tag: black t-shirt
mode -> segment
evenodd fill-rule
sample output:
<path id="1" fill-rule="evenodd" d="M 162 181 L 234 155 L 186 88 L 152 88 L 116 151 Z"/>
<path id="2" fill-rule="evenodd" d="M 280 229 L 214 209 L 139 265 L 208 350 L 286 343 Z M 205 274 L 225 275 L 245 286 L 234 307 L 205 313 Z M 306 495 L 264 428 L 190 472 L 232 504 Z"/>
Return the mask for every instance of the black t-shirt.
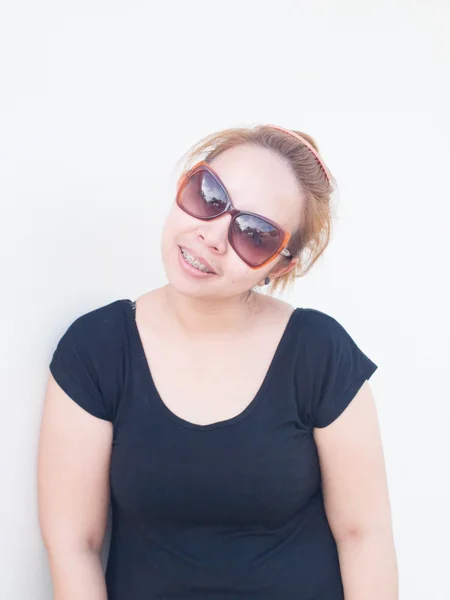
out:
<path id="1" fill-rule="evenodd" d="M 82 315 L 69 326 L 56 347 L 50 366 L 54 378 L 70 397 L 93 416 L 113 422 L 114 431 L 110 474 L 112 517 L 112 535 L 106 575 L 108 600 L 344 600 L 336 543 L 329 527 L 324 507 L 318 456 L 312 428 L 327 426 L 343 412 L 365 380 L 378 368 L 359 348 L 337 319 L 310 307 L 294 309 L 263 382 L 252 402 L 238 416 L 210 425 L 195 425 L 173 414 L 162 400 L 153 382 L 135 320 L 135 303 L 123 298 Z"/>

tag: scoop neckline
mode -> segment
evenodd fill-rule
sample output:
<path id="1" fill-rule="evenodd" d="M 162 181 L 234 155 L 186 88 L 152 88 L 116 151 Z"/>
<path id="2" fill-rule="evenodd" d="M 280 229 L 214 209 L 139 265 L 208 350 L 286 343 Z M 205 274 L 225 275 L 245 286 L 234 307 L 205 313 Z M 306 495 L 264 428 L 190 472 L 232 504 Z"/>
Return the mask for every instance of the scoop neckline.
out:
<path id="1" fill-rule="evenodd" d="M 159 392 L 154 381 L 137 324 L 136 317 L 136 301 L 127 298 L 122 301 L 126 305 L 128 314 L 131 319 L 131 328 L 141 359 L 140 363 L 142 366 L 144 374 L 149 383 L 152 394 L 159 409 L 170 419 L 179 425 L 200 431 L 204 431 L 231 426 L 243 420 L 249 416 L 259 404 L 262 398 L 271 381 L 272 377 L 281 359 L 282 352 L 294 330 L 294 322 L 303 309 L 296 306 L 290 315 L 274 353 L 272 359 L 261 384 L 255 395 L 248 405 L 238 414 L 230 418 L 212 423 L 204 424 L 199 424 L 191 422 L 177 415 L 166 405 Z"/>

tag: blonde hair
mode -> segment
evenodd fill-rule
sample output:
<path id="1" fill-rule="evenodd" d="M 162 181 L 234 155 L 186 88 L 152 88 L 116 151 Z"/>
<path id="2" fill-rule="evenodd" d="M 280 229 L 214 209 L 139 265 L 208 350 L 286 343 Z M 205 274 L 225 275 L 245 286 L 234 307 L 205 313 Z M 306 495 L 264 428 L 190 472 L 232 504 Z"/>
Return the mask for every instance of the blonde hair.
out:
<path id="1" fill-rule="evenodd" d="M 303 191 L 305 200 L 301 217 L 297 227 L 291 233 L 288 248 L 293 257 L 298 257 L 298 263 L 291 271 L 274 279 L 267 288 L 269 294 L 282 292 L 294 285 L 296 279 L 306 275 L 325 250 L 331 238 L 331 222 L 333 209 L 329 198 L 336 188 L 336 183 L 329 170 L 330 180 L 309 148 L 294 136 L 266 125 L 261 125 L 251 128 L 231 128 L 212 133 L 199 140 L 179 159 L 184 162 L 183 175 L 199 160 L 209 161 L 227 150 L 239 145 L 250 144 L 269 149 L 285 159 L 289 164 Z M 294 131 L 305 138 L 318 152 L 318 147 L 312 136 L 300 131 Z M 282 256 L 281 260 L 290 260 Z"/>

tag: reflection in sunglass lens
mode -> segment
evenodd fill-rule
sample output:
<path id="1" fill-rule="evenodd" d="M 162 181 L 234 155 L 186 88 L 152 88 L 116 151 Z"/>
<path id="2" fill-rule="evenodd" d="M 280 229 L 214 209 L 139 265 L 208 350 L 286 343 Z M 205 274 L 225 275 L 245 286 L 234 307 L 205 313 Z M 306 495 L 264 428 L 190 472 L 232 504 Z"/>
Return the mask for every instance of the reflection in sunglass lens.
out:
<path id="1" fill-rule="evenodd" d="M 244 213 L 235 218 L 231 222 L 230 236 L 233 247 L 239 256 L 248 264 L 255 267 L 260 266 L 275 254 L 281 242 L 281 235 L 278 229 L 262 218 L 252 214 Z M 224 189 L 214 176 L 206 170 L 199 170 L 190 177 L 182 189 L 178 200 L 184 210 L 196 218 L 205 219 L 210 219 L 220 215 L 225 211 L 229 199 Z"/>
<path id="2" fill-rule="evenodd" d="M 258 266 L 262 264 L 275 253 L 279 246 L 280 242 L 280 233 L 275 227 L 263 219 L 253 215 L 243 214 L 234 219 L 232 226 L 232 237 L 236 252 L 247 262 L 253 266 Z"/>
<path id="3" fill-rule="evenodd" d="M 197 171 L 189 180 L 185 186 L 181 194 L 180 200 L 184 208 L 195 217 L 202 218 L 209 218 L 219 214 L 225 209 L 227 202 L 226 194 L 223 188 L 209 172 L 205 171 Z"/>

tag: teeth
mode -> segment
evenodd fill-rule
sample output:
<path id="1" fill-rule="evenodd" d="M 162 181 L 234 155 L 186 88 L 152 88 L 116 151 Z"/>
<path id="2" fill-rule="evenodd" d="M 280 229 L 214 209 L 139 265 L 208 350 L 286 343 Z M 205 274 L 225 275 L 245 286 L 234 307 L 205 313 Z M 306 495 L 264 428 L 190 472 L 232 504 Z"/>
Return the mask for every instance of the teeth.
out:
<path id="1" fill-rule="evenodd" d="M 207 267 L 198 261 L 191 255 L 188 253 L 182 248 L 181 247 L 181 251 L 183 256 L 187 262 L 196 268 L 200 270 L 205 272 L 212 273 Z"/>

